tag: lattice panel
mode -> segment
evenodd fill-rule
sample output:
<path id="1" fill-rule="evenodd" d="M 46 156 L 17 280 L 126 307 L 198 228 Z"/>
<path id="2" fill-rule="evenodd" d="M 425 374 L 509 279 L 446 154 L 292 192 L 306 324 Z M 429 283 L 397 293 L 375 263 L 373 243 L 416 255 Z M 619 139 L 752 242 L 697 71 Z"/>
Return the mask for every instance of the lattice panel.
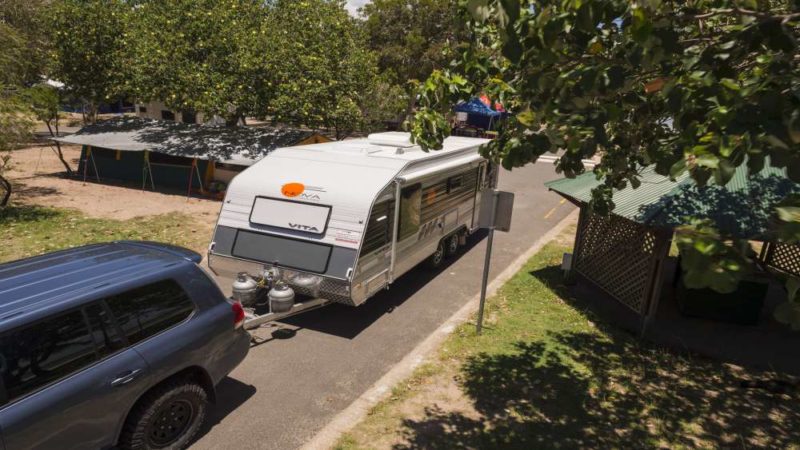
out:
<path id="1" fill-rule="evenodd" d="M 576 253 L 575 269 L 602 288 L 622 303 L 639 314 L 643 314 L 651 281 L 651 273 L 658 243 L 658 235 L 651 229 L 615 215 L 608 219 L 583 211 L 580 233 L 582 233 Z"/>
<path id="2" fill-rule="evenodd" d="M 766 264 L 770 266 L 794 275 L 800 276 L 800 245 L 780 243 L 769 243 L 771 247 L 767 255 Z"/>

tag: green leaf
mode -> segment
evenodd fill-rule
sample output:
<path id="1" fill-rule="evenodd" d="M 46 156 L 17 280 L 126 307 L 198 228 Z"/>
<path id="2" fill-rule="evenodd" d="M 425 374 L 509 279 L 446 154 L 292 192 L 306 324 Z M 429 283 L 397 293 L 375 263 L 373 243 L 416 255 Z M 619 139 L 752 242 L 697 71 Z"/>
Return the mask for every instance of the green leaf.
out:
<path id="1" fill-rule="evenodd" d="M 777 207 L 776 211 L 781 221 L 788 222 L 800 222 L 800 207 L 790 206 L 785 206 L 781 207 Z"/>
<path id="2" fill-rule="evenodd" d="M 723 186 L 727 184 L 736 172 L 736 166 L 727 159 L 719 159 L 718 167 L 715 173 L 715 180 L 718 185 Z"/>
<path id="3" fill-rule="evenodd" d="M 794 330 L 800 330 L 800 303 L 795 301 L 787 300 L 787 301 L 776 306 L 773 314 L 775 319 L 779 322 L 790 326 Z"/>
<path id="4" fill-rule="evenodd" d="M 685 172 L 687 168 L 686 159 L 682 158 L 676 162 L 671 166 L 670 171 L 670 178 L 675 179 Z"/>
<path id="5" fill-rule="evenodd" d="M 535 125 L 536 114 L 530 109 L 526 109 L 515 116 L 518 121 L 525 126 L 530 128 Z"/>
<path id="6" fill-rule="evenodd" d="M 770 144 L 775 147 L 786 150 L 790 150 L 789 149 L 788 145 L 776 136 L 774 135 L 766 135 L 765 140 Z"/>
<path id="7" fill-rule="evenodd" d="M 696 165 L 702 167 L 713 169 L 718 169 L 720 160 L 716 155 L 712 154 L 703 154 L 697 156 L 695 160 Z"/>
<path id="8" fill-rule="evenodd" d="M 720 84 L 729 89 L 733 91 L 740 91 L 741 88 L 737 82 L 729 78 L 724 78 L 720 80 Z"/>

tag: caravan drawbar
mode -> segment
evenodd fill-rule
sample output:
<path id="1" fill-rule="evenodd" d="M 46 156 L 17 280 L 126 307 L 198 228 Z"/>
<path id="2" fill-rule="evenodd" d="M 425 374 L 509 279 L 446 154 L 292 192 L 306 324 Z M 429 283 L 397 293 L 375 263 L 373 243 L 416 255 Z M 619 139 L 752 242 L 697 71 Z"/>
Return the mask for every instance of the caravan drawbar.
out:
<path id="1" fill-rule="evenodd" d="M 496 186 L 497 172 L 477 150 L 489 140 L 464 137 L 447 137 L 441 150 L 425 152 L 411 143 L 407 133 L 374 133 L 366 138 L 278 149 L 234 178 L 227 191 L 209 249 L 209 266 L 216 275 L 232 280 L 233 298 L 242 302 L 248 312 L 247 328 L 333 302 L 357 306 L 391 284 L 400 276 L 425 260 L 433 266 L 441 265 L 446 257 L 456 253 L 468 235 L 477 229 L 481 191 Z"/>

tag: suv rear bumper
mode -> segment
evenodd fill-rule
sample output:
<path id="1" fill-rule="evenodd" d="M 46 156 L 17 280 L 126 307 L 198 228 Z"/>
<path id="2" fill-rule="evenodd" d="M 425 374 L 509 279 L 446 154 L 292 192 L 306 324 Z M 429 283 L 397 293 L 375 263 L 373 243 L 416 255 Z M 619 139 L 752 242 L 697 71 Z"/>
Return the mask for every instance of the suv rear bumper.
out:
<path id="1" fill-rule="evenodd" d="M 236 330 L 230 345 L 219 359 L 214 366 L 217 370 L 213 381 L 216 386 L 222 379 L 228 375 L 244 360 L 248 353 L 250 348 L 250 335 L 243 327 Z"/>

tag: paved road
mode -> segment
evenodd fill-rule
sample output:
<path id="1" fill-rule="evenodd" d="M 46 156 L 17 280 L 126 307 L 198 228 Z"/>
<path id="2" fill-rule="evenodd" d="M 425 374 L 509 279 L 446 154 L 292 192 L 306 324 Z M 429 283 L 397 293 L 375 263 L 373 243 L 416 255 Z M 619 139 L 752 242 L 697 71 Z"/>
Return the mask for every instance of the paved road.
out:
<path id="1" fill-rule="evenodd" d="M 257 334 L 266 341 L 251 349 L 248 358 L 218 387 L 219 402 L 210 414 L 206 428 L 192 449 L 234 448 L 241 449 L 290 449 L 299 447 L 309 440 L 339 412 L 348 406 L 442 323 L 479 291 L 485 245 L 481 235 L 472 237 L 468 251 L 437 274 L 418 267 L 396 281 L 392 287 L 357 308 L 333 305 L 292 318 L 274 328 L 260 329 Z M 556 194 L 547 192 L 541 183 L 558 177 L 550 164 L 539 164 L 500 174 L 500 188 L 516 193 L 512 233 L 496 234 L 491 275 L 495 276 L 573 209 L 570 204 L 564 204 Z"/>

